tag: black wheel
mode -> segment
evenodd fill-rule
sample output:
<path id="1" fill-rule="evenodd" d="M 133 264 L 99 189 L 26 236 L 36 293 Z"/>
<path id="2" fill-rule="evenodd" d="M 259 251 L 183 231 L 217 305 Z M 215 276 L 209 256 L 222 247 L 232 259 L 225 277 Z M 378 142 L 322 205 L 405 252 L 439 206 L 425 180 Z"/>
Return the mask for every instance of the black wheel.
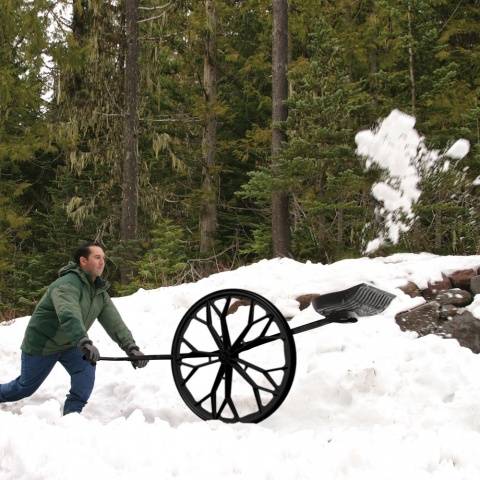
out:
<path id="1" fill-rule="evenodd" d="M 272 303 L 259 295 L 249 291 L 237 289 L 228 289 L 211 293 L 195 303 L 183 317 L 175 333 L 172 348 L 172 372 L 178 390 L 183 400 L 194 413 L 204 420 L 216 419 L 226 422 L 260 422 L 274 412 L 286 397 L 293 381 L 296 365 L 296 354 L 294 338 L 284 317 Z"/>

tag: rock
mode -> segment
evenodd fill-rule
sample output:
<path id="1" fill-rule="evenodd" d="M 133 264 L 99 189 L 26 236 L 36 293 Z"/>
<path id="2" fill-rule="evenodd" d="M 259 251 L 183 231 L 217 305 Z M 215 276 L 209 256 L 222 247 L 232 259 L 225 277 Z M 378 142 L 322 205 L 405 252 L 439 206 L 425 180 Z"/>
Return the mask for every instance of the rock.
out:
<path id="1" fill-rule="evenodd" d="M 441 291 L 447 290 L 452 288 L 452 284 L 450 280 L 447 276 L 442 273 L 442 279 L 435 282 L 429 283 L 426 289 L 422 290 L 422 294 L 426 299 L 431 300 Z"/>
<path id="2" fill-rule="evenodd" d="M 307 308 L 311 303 L 313 298 L 314 298 L 320 295 L 318 294 L 306 294 L 298 297 L 295 299 L 299 302 L 300 306 L 299 305 L 300 310 L 303 310 Z"/>
<path id="3" fill-rule="evenodd" d="M 432 301 L 414 308 L 408 311 L 397 314 L 395 318 L 396 322 L 403 331 L 408 330 L 415 331 L 421 336 L 437 332 L 440 319 L 440 305 L 438 302 Z"/>
<path id="4" fill-rule="evenodd" d="M 480 353 L 480 320 L 476 318 L 468 311 L 464 311 L 464 312 L 454 317 L 450 320 L 444 323 L 442 327 L 443 336 L 450 338 L 455 338 L 461 345 L 470 349 L 475 353 Z"/>
<path id="5" fill-rule="evenodd" d="M 463 289 L 465 290 L 469 289 L 470 285 L 471 278 L 477 275 L 477 271 L 473 269 L 467 269 L 465 270 L 460 270 L 453 273 L 448 277 L 454 287 Z"/>
<path id="6" fill-rule="evenodd" d="M 480 275 L 475 275 L 477 276 L 473 276 L 470 280 L 470 290 L 474 295 L 479 294 L 480 294 Z"/>
<path id="7" fill-rule="evenodd" d="M 459 310 L 458 308 L 452 305 L 448 304 L 445 304 L 440 306 L 440 312 L 439 310 L 440 320 L 444 321 L 451 320 L 454 316 L 458 314 Z"/>
<path id="8" fill-rule="evenodd" d="M 406 294 L 413 298 L 414 297 L 422 296 L 421 295 L 420 289 L 418 287 L 415 283 L 409 281 L 407 284 L 400 287 L 398 288 L 401 290 Z"/>
<path id="9" fill-rule="evenodd" d="M 245 299 L 246 300 L 240 300 L 238 299 L 234 301 L 230 306 L 227 313 L 228 315 L 232 314 L 236 312 L 240 306 L 243 306 L 250 305 L 250 301 Z"/>
<path id="10" fill-rule="evenodd" d="M 452 305 L 458 307 L 463 307 L 470 304 L 473 298 L 470 292 L 457 288 L 451 289 L 441 292 L 434 297 L 434 301 L 438 302 L 441 305 Z"/>

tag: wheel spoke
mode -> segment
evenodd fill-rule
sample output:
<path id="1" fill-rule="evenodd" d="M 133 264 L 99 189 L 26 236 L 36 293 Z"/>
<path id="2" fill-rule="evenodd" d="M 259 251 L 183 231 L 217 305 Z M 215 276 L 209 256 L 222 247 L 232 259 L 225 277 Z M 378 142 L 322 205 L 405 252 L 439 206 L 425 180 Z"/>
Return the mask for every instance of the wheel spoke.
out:
<path id="1" fill-rule="evenodd" d="M 239 420 L 239 416 L 233 401 L 231 398 L 229 401 L 228 399 L 228 405 L 229 405 L 233 415 L 235 421 L 237 421 Z"/>
<path id="2" fill-rule="evenodd" d="M 183 342 L 192 352 L 196 352 L 199 350 L 185 338 L 183 338 L 182 340 L 182 344 Z"/>
<path id="3" fill-rule="evenodd" d="M 273 318 L 271 317 L 269 317 L 269 319 L 259 336 L 259 338 L 265 337 L 266 333 L 271 325 L 273 321 Z"/>
<path id="4" fill-rule="evenodd" d="M 188 375 L 183 380 L 182 385 L 185 385 L 190 379 L 199 369 L 212 364 L 219 362 L 219 359 L 215 359 L 198 365 L 192 365 L 185 362 L 181 362 L 180 364 L 188 367 L 193 369 L 188 373 Z"/>
<path id="5" fill-rule="evenodd" d="M 183 361 L 180 362 L 180 365 L 185 366 L 192 368 L 200 368 L 219 362 L 220 360 L 218 357 L 217 359 L 208 361 L 197 365 L 188 363 Z"/>
<path id="6" fill-rule="evenodd" d="M 254 348 L 273 341 L 280 339 L 284 340 L 280 333 L 274 335 L 259 337 L 251 341 L 244 343 L 239 346 L 234 350 L 236 354 L 238 354 Z"/>
<path id="7" fill-rule="evenodd" d="M 260 367 L 252 363 L 245 360 L 238 358 L 238 362 L 244 365 L 245 365 L 245 367 L 250 368 L 264 375 L 264 376 L 270 383 L 273 387 L 278 388 L 279 385 L 274 381 L 269 372 L 273 370 L 272 369 L 268 370 L 267 369 L 263 369 Z M 278 369 L 273 369 L 274 371 L 279 370 L 285 370 L 285 367 L 282 367 Z M 244 369 L 246 372 L 246 368 Z"/>
<path id="8" fill-rule="evenodd" d="M 198 370 L 198 368 L 193 367 L 192 369 L 187 376 L 188 377 L 185 377 L 182 383 L 183 386 L 186 385 L 186 384 L 190 379 Z"/>
<path id="9" fill-rule="evenodd" d="M 211 305 L 217 314 L 219 318 L 221 327 L 222 338 L 222 342 L 225 348 L 230 348 L 230 337 L 226 319 L 231 301 L 231 297 L 230 296 L 226 298 L 224 307 L 221 313 L 213 301 Z"/>
<path id="10" fill-rule="evenodd" d="M 232 372 L 233 370 L 231 365 L 226 365 L 225 368 L 225 398 L 231 400 L 232 380 Z"/>
<path id="11" fill-rule="evenodd" d="M 273 319 L 272 318 L 272 316 L 268 314 L 265 315 L 260 318 L 255 320 L 251 320 L 251 315 L 253 315 L 253 309 L 249 315 L 249 319 L 247 324 L 237 338 L 232 346 L 232 349 L 236 349 L 239 346 L 250 330 L 254 325 L 262 321 L 267 318 Z"/>
<path id="12" fill-rule="evenodd" d="M 212 396 L 211 392 L 209 393 L 199 400 L 194 403 L 195 406 L 199 406 L 200 405 L 206 400 L 210 397 Z"/>
<path id="13" fill-rule="evenodd" d="M 238 366 L 239 365 L 234 364 L 233 367 L 251 386 L 252 388 L 264 391 L 269 393 L 276 397 L 277 393 L 276 389 L 272 390 L 261 386 L 256 383 L 245 370 Z"/>
<path id="14" fill-rule="evenodd" d="M 224 348 L 222 340 L 213 326 L 212 321 L 211 306 L 210 302 L 207 302 L 206 306 L 207 318 L 207 325 L 210 332 L 215 342 L 219 348 L 219 349 L 223 349 Z M 214 309 L 215 307 L 213 303 Z"/>
<path id="15" fill-rule="evenodd" d="M 212 402 L 212 414 L 213 418 L 217 418 L 217 414 L 215 413 L 216 403 L 216 397 L 217 391 L 225 371 L 225 368 L 223 364 L 221 364 L 213 384 L 212 387 L 210 394 L 211 394 Z"/>
<path id="16" fill-rule="evenodd" d="M 260 412 L 262 412 L 264 407 L 263 406 L 262 402 L 261 404 L 261 399 L 260 394 L 258 389 L 254 388 L 253 389 L 253 390 L 255 398 L 259 411 Z"/>

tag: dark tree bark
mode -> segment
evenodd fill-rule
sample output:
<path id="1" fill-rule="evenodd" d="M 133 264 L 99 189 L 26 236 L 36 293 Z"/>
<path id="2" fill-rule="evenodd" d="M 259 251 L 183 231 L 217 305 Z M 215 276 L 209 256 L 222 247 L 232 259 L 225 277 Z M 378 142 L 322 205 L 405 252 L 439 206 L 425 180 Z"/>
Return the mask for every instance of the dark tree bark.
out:
<path id="1" fill-rule="evenodd" d="M 213 250 L 217 227 L 217 185 L 215 167 L 216 139 L 217 120 L 215 111 L 217 95 L 216 39 L 216 26 L 217 22 L 215 4 L 215 0 L 205 0 L 206 20 L 206 34 L 204 48 L 204 71 L 203 80 L 205 100 L 205 121 L 202 144 L 202 173 L 203 177 L 202 188 L 202 202 L 200 214 L 200 253 L 206 253 Z"/>
<path id="2" fill-rule="evenodd" d="M 77 45 L 83 47 L 85 46 L 92 24 L 92 14 L 89 8 L 88 0 L 82 0 L 73 4 L 72 20 L 71 27 L 73 36 Z M 76 68 L 68 78 L 64 86 L 65 92 L 68 98 L 74 98 L 78 103 L 82 101 L 84 82 L 84 74 L 80 68 Z"/>
<path id="3" fill-rule="evenodd" d="M 410 76 L 411 98 L 411 107 L 412 115 L 415 116 L 416 112 L 416 86 L 415 73 L 414 62 L 413 39 L 412 19 L 411 8 L 411 2 L 409 2 L 407 14 L 408 18 L 409 38 L 409 45 L 408 49 L 409 53 L 409 72 Z"/>
<path id="4" fill-rule="evenodd" d="M 278 158 L 284 144 L 287 140 L 284 127 L 278 123 L 287 121 L 288 111 L 287 107 L 288 89 L 287 73 L 288 63 L 288 0 L 273 0 L 273 24 L 272 47 L 272 163 L 274 174 L 278 168 Z M 274 191 L 272 197 L 272 231 L 273 255 L 283 257 L 289 255 L 290 239 L 289 202 L 288 193 L 281 191 Z"/>
<path id="5" fill-rule="evenodd" d="M 138 194 L 138 177 L 139 173 L 138 162 L 138 98 L 139 64 L 138 25 L 138 0 L 125 0 L 125 13 L 126 35 L 125 39 L 126 49 L 125 59 L 124 108 L 124 150 L 123 169 L 121 225 L 120 238 L 123 243 L 137 238 Z M 126 269 L 121 269 L 122 284 L 128 280 L 128 274 Z"/>
<path id="6" fill-rule="evenodd" d="M 126 36 L 125 80 L 124 144 L 122 213 L 121 228 L 121 240 L 132 240 L 136 238 L 137 230 L 138 186 L 138 88 L 139 72 L 138 57 L 139 53 L 138 40 L 138 0 L 125 0 Z"/>

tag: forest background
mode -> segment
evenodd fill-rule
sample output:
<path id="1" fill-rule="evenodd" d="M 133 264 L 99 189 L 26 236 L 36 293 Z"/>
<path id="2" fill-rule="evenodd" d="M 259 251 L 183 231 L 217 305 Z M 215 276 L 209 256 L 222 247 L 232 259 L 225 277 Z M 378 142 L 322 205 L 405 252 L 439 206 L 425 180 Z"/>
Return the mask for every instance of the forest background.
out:
<path id="1" fill-rule="evenodd" d="M 289 0 L 288 5 L 288 44 L 284 44 L 288 66 L 288 119 L 272 123 L 272 48 L 276 48 L 273 21 L 275 3 L 287 5 L 285 0 L 0 0 L 0 321 L 31 313 L 35 304 L 81 240 L 97 240 L 105 244 L 108 257 L 106 273 L 116 295 L 198 279 L 206 275 L 277 255 L 272 238 L 272 195 L 282 191 L 288 233 L 286 255 L 300 261 L 329 262 L 361 255 L 366 243 L 381 226 L 370 189 L 382 172 L 368 169 L 355 153 L 355 133 L 372 126 L 395 107 L 416 117 L 417 127 L 432 148 L 444 148 L 460 137 L 470 140 L 470 154 L 447 171 L 437 171 L 422 181 L 422 200 L 414 207 L 416 222 L 397 245 L 384 245 L 375 255 L 404 251 L 464 255 L 480 253 L 478 187 L 472 182 L 480 173 L 480 0 Z M 272 154 L 272 130 L 282 133 L 282 149 Z M 139 191 L 129 190 L 132 172 Z M 128 225 L 128 213 L 135 211 L 134 222 Z"/>

